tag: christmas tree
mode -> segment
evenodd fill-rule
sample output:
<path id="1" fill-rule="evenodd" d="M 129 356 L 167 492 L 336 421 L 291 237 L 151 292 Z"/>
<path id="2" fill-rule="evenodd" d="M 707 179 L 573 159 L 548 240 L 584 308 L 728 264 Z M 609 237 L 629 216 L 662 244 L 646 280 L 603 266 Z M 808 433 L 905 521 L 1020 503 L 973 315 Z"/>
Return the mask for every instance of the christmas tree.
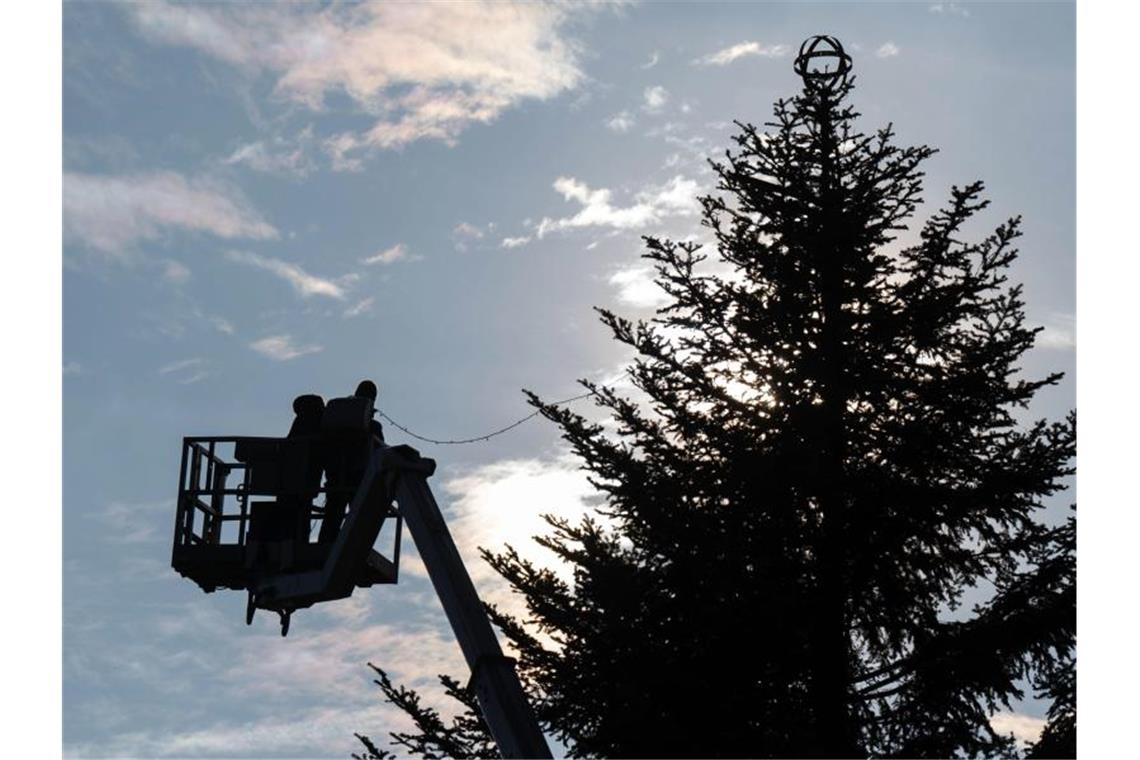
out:
<path id="1" fill-rule="evenodd" d="M 598 311 L 616 340 L 637 351 L 629 377 L 649 401 L 637 404 L 610 388 L 582 381 L 617 424 L 616 435 L 570 409 L 529 398 L 560 430 L 605 500 L 597 518 L 574 524 L 550 518 L 550 533 L 538 539 L 574 570 L 571 583 L 507 550 L 483 556 L 527 602 L 524 620 L 491 609 L 494 620 L 518 653 L 520 672 L 544 728 L 575 756 L 1008 756 L 1016 748 L 990 727 L 989 716 L 1035 687 L 1054 701 L 1049 725 L 1034 751 L 1041 756 L 1075 749 L 1073 522 L 1052 528 L 1043 516 L 1045 502 L 1068 485 L 1075 445 L 1075 419 L 1023 421 L 1034 394 L 1061 377 L 1023 378 L 1018 362 L 1034 343 L 1019 286 L 1007 281 L 1021 220 L 1010 218 L 978 242 L 965 241 L 964 226 L 987 207 L 981 182 L 953 188 L 945 205 L 915 229 L 927 147 L 897 147 L 891 127 L 860 133 L 851 100 L 850 59 L 832 38 L 812 38 L 796 61 L 805 86 L 796 97 L 776 103 L 773 120 L 762 128 L 740 122 L 734 150 L 712 165 L 720 180 L 715 193 L 700 200 L 714 246 L 647 237 L 645 253 L 671 300 L 651 322 L 632 322 L 604 309 Z M 384 694 L 417 720 L 418 733 L 396 737 L 413 754 L 475 757 L 495 754 L 471 700 L 453 679 L 444 682 L 466 711 L 450 726 L 381 674 Z M 995 589 L 985 601 L 964 609 L 963 599 L 983 588 Z M 912 228 L 919 233 L 911 245 L 899 239 Z"/>

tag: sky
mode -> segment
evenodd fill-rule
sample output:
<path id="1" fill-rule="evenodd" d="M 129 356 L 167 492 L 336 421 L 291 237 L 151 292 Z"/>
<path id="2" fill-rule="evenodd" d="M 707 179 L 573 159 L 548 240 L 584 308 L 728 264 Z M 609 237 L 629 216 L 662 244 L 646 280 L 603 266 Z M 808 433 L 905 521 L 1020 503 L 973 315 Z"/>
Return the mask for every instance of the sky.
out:
<path id="1" fill-rule="evenodd" d="M 168 567 L 180 442 L 184 435 L 283 435 L 294 395 L 346 396 L 366 376 L 380 385 L 379 408 L 415 433 L 446 439 L 481 435 L 527 415 L 520 388 L 553 399 L 576 395 L 578 378 L 616 379 L 629 356 L 596 320 L 594 305 L 645 319 L 662 300 L 640 258 L 640 234 L 702 237 L 695 197 L 713 189 L 707 160 L 729 148 L 735 120 L 761 124 L 777 98 L 794 94 L 793 51 L 812 33 L 836 34 L 855 59 L 855 102 L 867 130 L 893 122 L 900 144 L 928 143 L 940 150 L 926 165 L 926 201 L 938 205 L 953 186 L 983 178 L 992 202 L 977 232 L 1022 213 L 1025 233 L 1013 279 L 1024 283 L 1029 321 L 1045 328 L 1025 364 L 1027 374 L 1066 371 L 1062 385 L 1043 391 L 1031 414 L 1057 418 L 1075 405 L 1075 52 L 1073 4 L 588 4 L 155 4 L 65 3 L 63 16 L 64 744 L 68 756 L 342 757 L 357 749 L 354 730 L 381 739 L 402 717 L 382 704 L 365 663 L 370 660 L 431 695 L 437 672 L 466 676 L 459 650 L 409 540 L 398 583 L 297 613 L 285 640 L 268 614 L 244 626 L 244 594 L 203 592 Z M 539 561 L 540 513 L 583 514 L 594 496 L 552 425 L 538 418 L 488 442 L 466 446 L 421 445 L 387 424 L 389 443 L 411 442 L 440 463 L 432 485 L 480 592 L 488 599 L 513 603 L 475 552 L 510 542 Z M 1044 706 L 1030 699 L 994 722 L 1022 737 L 1039 728 Z"/>

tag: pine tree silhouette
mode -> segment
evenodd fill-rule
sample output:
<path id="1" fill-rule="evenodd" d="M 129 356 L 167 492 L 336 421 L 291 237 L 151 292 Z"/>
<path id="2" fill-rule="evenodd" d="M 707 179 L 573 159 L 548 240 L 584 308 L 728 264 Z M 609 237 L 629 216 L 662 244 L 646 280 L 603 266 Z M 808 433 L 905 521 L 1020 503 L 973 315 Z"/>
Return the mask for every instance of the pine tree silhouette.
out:
<path id="1" fill-rule="evenodd" d="M 1065 489 L 1075 451 L 1075 419 L 1024 422 L 1033 395 L 1061 375 L 1027 380 L 1018 368 L 1037 331 L 1025 325 L 1021 286 L 1007 282 L 1021 219 L 1011 218 L 979 242 L 966 242 L 963 227 L 987 206 L 981 182 L 955 188 L 909 246 L 900 240 L 920 202 L 922 163 L 933 149 L 895 146 L 891 127 L 863 135 L 850 102 L 853 78 L 779 101 L 765 130 L 740 122 L 735 150 L 713 164 L 719 193 L 702 199 L 704 224 L 715 239 L 715 262 L 695 243 L 646 237 L 646 253 L 671 301 L 652 321 L 635 323 L 600 308 L 601 319 L 637 356 L 630 377 L 650 401 L 638 406 L 614 390 L 583 381 L 618 422 L 616 435 L 564 407 L 529 400 L 557 425 L 604 498 L 603 516 L 574 524 L 549 517 L 550 533 L 538 540 L 574 569 L 570 585 L 510 549 L 482 555 L 527 601 L 525 622 L 490 609 L 496 623 L 518 651 L 520 670 L 544 726 L 576 756 L 657 757 L 1009 756 L 1014 740 L 991 729 L 988 717 L 1032 685 L 1055 701 L 1036 753 L 1074 752 L 1075 522 L 1051 529 L 1041 516 L 1045 499 Z M 493 756 L 469 700 L 463 724 L 444 726 L 383 678 L 384 695 L 415 718 L 422 735 L 396 739 L 416 755 Z M 960 608 L 965 594 L 993 586 L 993 596 L 969 610 Z"/>

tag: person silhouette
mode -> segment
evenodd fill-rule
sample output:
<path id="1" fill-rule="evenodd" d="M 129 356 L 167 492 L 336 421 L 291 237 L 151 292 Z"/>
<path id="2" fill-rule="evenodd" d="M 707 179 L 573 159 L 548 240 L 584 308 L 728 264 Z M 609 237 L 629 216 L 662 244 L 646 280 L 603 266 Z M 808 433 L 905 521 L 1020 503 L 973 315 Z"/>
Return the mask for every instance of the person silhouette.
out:
<path id="1" fill-rule="evenodd" d="M 377 386 L 370 380 L 362 380 L 351 397 L 330 400 L 322 421 L 322 434 L 325 452 L 326 492 L 324 515 L 318 537 L 318 543 L 330 543 L 336 540 L 346 509 L 362 479 L 374 447 L 384 442 L 382 425 L 371 417 L 375 414 L 374 402 L 377 396 Z"/>
<path id="2" fill-rule="evenodd" d="M 314 394 L 304 394 L 295 398 L 292 405 L 295 416 L 287 436 L 289 438 L 305 437 L 319 435 L 322 415 L 325 407 L 325 402 L 321 396 Z"/>
<path id="3" fill-rule="evenodd" d="M 367 398 L 371 400 L 373 406 L 372 411 L 372 415 L 378 414 L 375 405 L 378 394 L 378 389 L 374 382 L 366 379 L 359 383 L 356 390 L 353 395 L 357 397 Z M 384 444 L 384 439 L 383 428 L 381 424 L 378 420 L 372 419 L 370 422 L 370 431 L 375 439 L 374 443 Z"/>
<path id="4" fill-rule="evenodd" d="M 299 494 L 281 499 L 283 508 L 296 513 L 289 516 L 295 526 L 294 534 L 300 543 L 307 543 L 310 529 L 314 500 L 319 492 L 321 476 L 324 467 L 323 446 L 320 438 L 321 426 L 325 403 L 321 396 L 314 394 L 304 394 L 295 399 L 292 406 L 295 416 L 286 437 L 297 442 L 293 445 L 303 447 L 305 464 L 302 489 Z"/>
<path id="5" fill-rule="evenodd" d="M 273 556 L 281 569 L 292 566 L 297 555 L 297 546 L 308 542 L 314 498 L 319 494 L 322 468 L 320 429 L 325 403 L 319 395 L 303 394 L 293 401 L 294 419 L 284 441 L 275 449 L 271 458 L 261 458 L 258 465 L 275 474 L 277 497 L 273 502 L 252 502 L 251 507 L 247 562 L 252 565 Z M 280 548 L 270 556 L 261 548 L 266 545 L 275 545 Z"/>

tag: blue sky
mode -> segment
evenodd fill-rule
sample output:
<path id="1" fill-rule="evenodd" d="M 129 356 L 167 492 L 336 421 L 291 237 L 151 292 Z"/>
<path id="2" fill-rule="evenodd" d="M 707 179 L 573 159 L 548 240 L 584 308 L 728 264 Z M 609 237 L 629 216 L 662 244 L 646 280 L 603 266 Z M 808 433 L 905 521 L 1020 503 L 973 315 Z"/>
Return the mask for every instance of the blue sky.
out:
<path id="1" fill-rule="evenodd" d="M 648 317 L 659 298 L 639 259 L 639 234 L 701 236 L 693 196 L 712 188 L 705 160 L 729 147 L 733 119 L 762 123 L 776 98 L 795 92 L 792 52 L 811 33 L 834 33 L 854 56 L 859 85 L 854 98 L 868 130 L 893 121 L 901 143 L 926 143 L 941 149 L 927 165 L 926 200 L 938 204 L 952 185 L 983 178 L 993 200 L 984 227 L 1021 212 L 1026 230 L 1014 276 L 1025 284 L 1030 320 L 1046 328 L 1027 363 L 1028 372 L 1067 371 L 1065 383 L 1043 393 L 1033 413 L 1056 418 L 1074 405 L 1075 14 L 1071 4 L 746 4 L 285 6 L 68 3 L 64 8 L 64 742 L 72 755 L 343 756 L 355 748 L 353 729 L 379 737 L 400 718 L 380 705 L 363 663 L 371 658 L 405 683 L 428 684 L 437 672 L 462 673 L 460 654 L 412 551 L 401 583 L 298 614 L 285 641 L 267 617 L 244 627 L 242 594 L 204 594 L 167 567 L 180 437 L 195 434 L 280 434 L 289 427 L 291 398 L 304 391 L 342 396 L 364 376 L 378 381 L 384 411 L 416 431 L 442 439 L 481 434 L 527 414 L 520 387 L 557 399 L 576 393 L 575 378 L 614 378 L 628 358 L 594 319 L 591 305 Z M 474 547 L 521 541 L 538 530 L 539 512 L 582 513 L 591 495 L 550 425 L 536 420 L 482 445 L 421 448 L 441 463 L 433 485 L 482 592 L 507 602 L 502 589 L 475 560 Z M 1042 707 L 1030 701 L 1006 725 L 1029 732 Z"/>

